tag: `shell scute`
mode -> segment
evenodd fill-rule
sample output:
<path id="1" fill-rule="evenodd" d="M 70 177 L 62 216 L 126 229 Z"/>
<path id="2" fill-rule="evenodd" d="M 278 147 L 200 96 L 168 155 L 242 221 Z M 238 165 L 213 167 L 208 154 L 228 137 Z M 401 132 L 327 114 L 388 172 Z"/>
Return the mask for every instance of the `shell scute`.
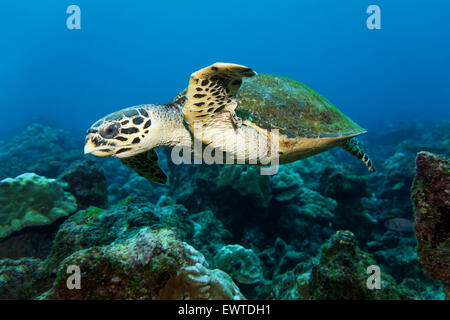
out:
<path id="1" fill-rule="evenodd" d="M 265 74 L 259 74 L 251 78 L 246 78 L 238 94 L 238 105 L 236 109 L 237 115 L 243 119 L 251 122 L 264 129 L 277 129 L 283 134 L 290 138 L 301 137 L 332 137 L 357 135 L 367 132 L 346 116 L 324 97 L 300 82 L 285 77 Z"/>

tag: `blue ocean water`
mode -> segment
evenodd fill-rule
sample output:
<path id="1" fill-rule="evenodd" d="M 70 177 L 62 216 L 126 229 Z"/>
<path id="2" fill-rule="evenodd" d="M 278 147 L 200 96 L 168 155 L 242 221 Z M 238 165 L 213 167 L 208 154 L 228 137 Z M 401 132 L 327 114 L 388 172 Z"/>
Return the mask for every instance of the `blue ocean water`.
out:
<path id="1" fill-rule="evenodd" d="M 38 2 L 19 0 L 0 4 L 0 110 L 8 115 L 8 121 L 3 121 L 2 131 L 15 128 L 34 119 L 52 121 L 66 128 L 86 129 L 94 121 L 107 113 L 129 106 L 145 103 L 166 103 L 187 85 L 190 73 L 218 61 L 247 65 L 258 72 L 285 75 L 305 83 L 329 99 L 345 113 L 364 127 L 375 131 L 389 123 L 442 119 L 450 116 L 450 23 L 447 18 L 450 3 L 441 0 L 417 1 L 304 0 L 300 1 L 230 1 L 224 2 L 202 1 L 62 1 L 50 0 Z M 66 8 L 73 3 L 81 8 L 81 30 L 68 30 L 66 26 Z M 370 30 L 366 27 L 367 7 L 376 3 L 381 9 L 381 30 Z"/>

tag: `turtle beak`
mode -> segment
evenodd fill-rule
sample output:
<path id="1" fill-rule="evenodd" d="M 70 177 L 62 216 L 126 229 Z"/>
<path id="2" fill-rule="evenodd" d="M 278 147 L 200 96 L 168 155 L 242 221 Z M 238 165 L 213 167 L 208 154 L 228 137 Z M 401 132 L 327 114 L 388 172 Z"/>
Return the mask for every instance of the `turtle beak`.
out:
<path id="1" fill-rule="evenodd" d="M 98 157 L 107 157 L 113 155 L 113 152 L 111 148 L 107 146 L 99 146 L 95 144 L 95 140 L 93 136 L 90 134 L 86 137 L 86 140 L 84 148 L 84 154 L 91 154 Z"/>

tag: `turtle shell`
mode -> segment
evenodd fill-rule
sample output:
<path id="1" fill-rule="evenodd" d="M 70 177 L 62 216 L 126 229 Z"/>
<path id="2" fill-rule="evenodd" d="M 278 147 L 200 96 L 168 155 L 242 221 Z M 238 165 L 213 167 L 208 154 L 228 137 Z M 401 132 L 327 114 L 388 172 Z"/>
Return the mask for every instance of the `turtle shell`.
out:
<path id="1" fill-rule="evenodd" d="M 325 98 L 307 86 L 297 81 L 285 77 L 266 74 L 259 74 L 250 78 L 245 78 L 238 94 L 236 113 L 241 119 L 249 121 L 264 129 L 277 129 L 289 138 L 341 137 L 354 136 L 367 132 L 347 117 Z"/>

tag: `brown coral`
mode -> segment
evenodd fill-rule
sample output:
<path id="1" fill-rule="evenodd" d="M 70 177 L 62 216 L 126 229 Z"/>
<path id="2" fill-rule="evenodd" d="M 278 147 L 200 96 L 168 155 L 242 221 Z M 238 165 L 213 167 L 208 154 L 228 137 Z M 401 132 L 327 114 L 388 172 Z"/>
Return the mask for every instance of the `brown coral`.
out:
<path id="1" fill-rule="evenodd" d="M 448 159 L 426 152 L 418 152 L 416 160 L 416 176 L 412 187 L 412 191 L 411 195 L 415 205 L 415 231 L 418 242 L 417 250 L 420 262 L 424 267 L 426 274 L 434 279 L 441 280 L 447 287 L 447 298 L 448 296 L 448 286 L 450 283 L 450 175 L 450 164 Z"/>

